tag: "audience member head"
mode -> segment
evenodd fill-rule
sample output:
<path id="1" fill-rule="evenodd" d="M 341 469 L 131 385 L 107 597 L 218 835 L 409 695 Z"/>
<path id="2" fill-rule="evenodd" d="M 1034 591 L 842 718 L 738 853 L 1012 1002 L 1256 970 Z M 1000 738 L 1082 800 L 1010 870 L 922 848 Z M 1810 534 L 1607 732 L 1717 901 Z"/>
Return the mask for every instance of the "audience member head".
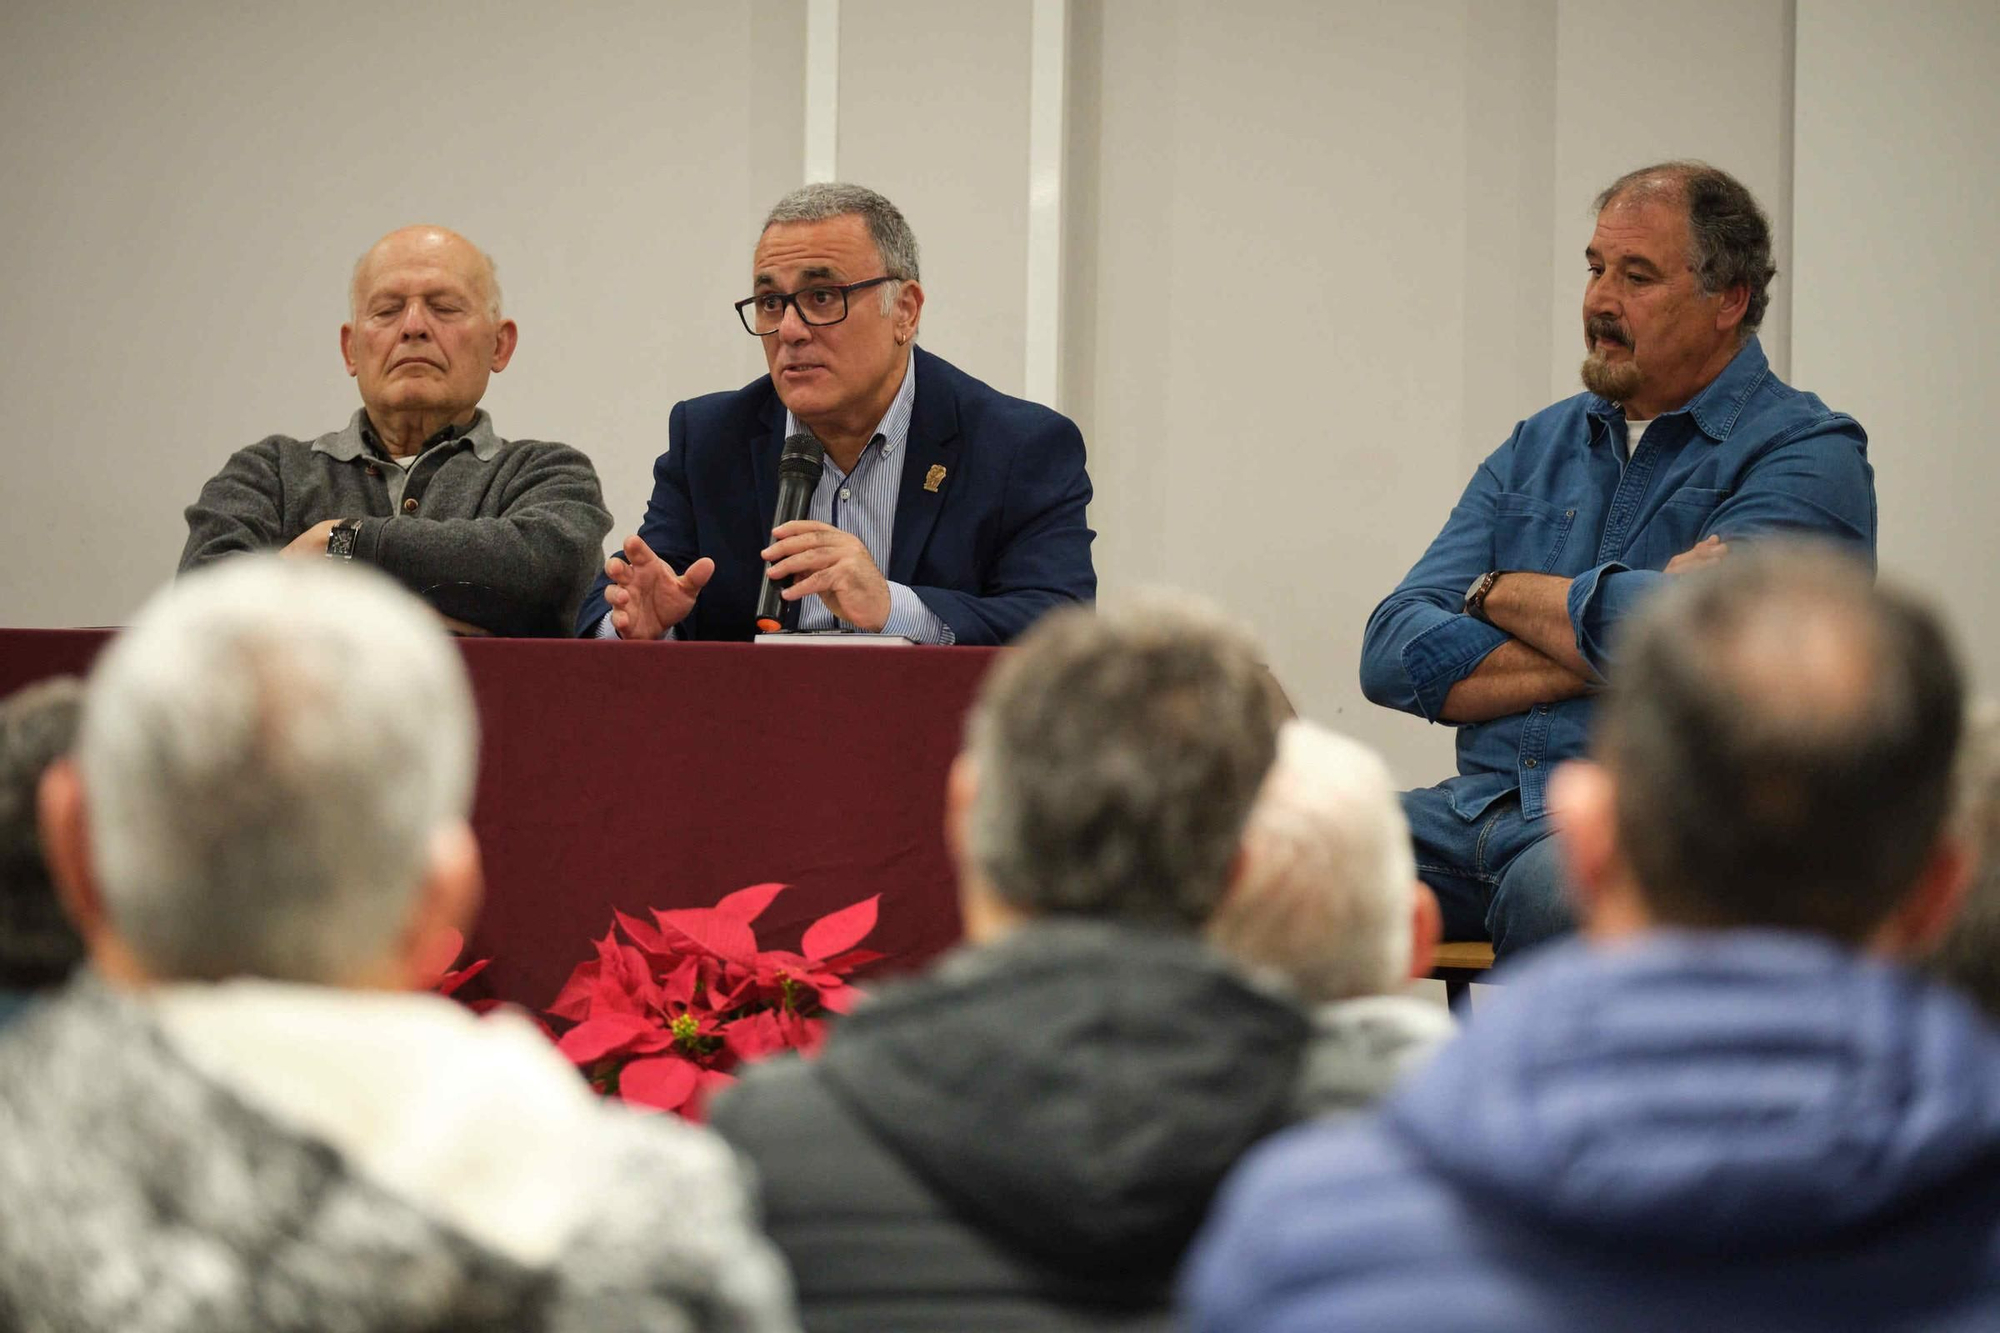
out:
<path id="1" fill-rule="evenodd" d="M 1988 703 L 1973 714 L 1961 751 L 1954 826 L 1975 867 L 1963 908 L 1927 966 L 1934 975 L 1963 991 L 1990 1016 L 2000 1020 L 2000 709 Z"/>
<path id="2" fill-rule="evenodd" d="M 360 569 L 247 556 L 185 578 L 157 594 L 104 654 L 92 675 L 74 765 L 58 765 L 43 786 L 43 821 L 53 866 L 99 970 L 115 981 L 213 980 L 237 976 L 348 986 L 400 986 L 418 981 L 419 959 L 441 931 L 466 924 L 479 893 L 478 857 L 467 822 L 476 728 L 462 663 L 428 609 L 380 575 Z"/>
<path id="3" fill-rule="evenodd" d="M 1428 889 L 1417 881 L 1409 830 L 1387 768 L 1369 748 L 1310 722 L 1290 721 L 1281 730 L 1278 753 L 1247 823 L 1243 872 L 1208 924 L 1209 935 L 1220 948 L 1241 961 L 1280 972 L 1309 1002 L 1322 1003 L 1390 992 L 1427 971 L 1440 928 L 1437 906 Z"/>
<path id="4" fill-rule="evenodd" d="M 1872 583 L 1868 569 L 1834 547 L 1778 544 L 1735 552 L 1715 569 L 1671 581 L 1629 626 L 1618 649 L 1618 671 L 1597 719 L 1593 763 L 1559 771 L 1554 796 L 1591 929 L 1602 938 L 1651 925 L 1703 928 L 1768 927 L 1815 933 L 1883 953 L 1903 956 L 1927 947 L 1947 926 L 1963 886 L 1963 857 L 1946 829 L 1963 709 L 1961 672 L 1939 618 L 1908 593 Z"/>
<path id="5" fill-rule="evenodd" d="M 1624 405 L 1631 420 L 1648 419 L 1683 405 L 1716 377 L 1759 326 L 1768 303 L 1768 284 L 1775 275 L 1769 221 L 1747 189 L 1727 173 L 1701 162 L 1672 160 L 1627 173 L 1596 197 L 1597 225 L 1585 254 L 1589 270 L 1583 305 L 1587 353 L 1581 372 L 1586 389 Z"/>
<path id="6" fill-rule="evenodd" d="M 77 729 L 82 697 L 82 683 L 69 676 L 31 685 L 0 702 L 0 991 L 34 991 L 58 986 L 82 958 L 83 945 L 63 913 L 45 861 L 37 823 L 37 792 L 43 774 L 52 763 L 70 751 Z"/>
<path id="7" fill-rule="evenodd" d="M 752 295 L 737 306 L 745 327 L 761 339 L 774 387 L 787 408 L 823 439 L 872 431 L 899 389 L 908 358 L 907 345 L 916 337 L 924 299 L 919 279 L 918 245 L 909 224 L 892 202 L 864 186 L 817 182 L 790 192 L 770 210 L 753 255 Z"/>
<path id="8" fill-rule="evenodd" d="M 1254 643 L 1207 612 L 1153 601 L 1118 611 L 1060 610 L 1042 619 L 988 677 L 969 722 L 966 748 L 953 769 L 949 799 L 952 841 L 960 862 L 969 937 L 980 938 L 1023 916 L 1082 915 L 1193 931 L 1206 922 L 1235 876 L 1245 822 L 1276 751 L 1277 701 Z"/>
<path id="9" fill-rule="evenodd" d="M 516 324 L 502 316 L 501 293 L 493 260 L 464 237 L 440 226 L 411 226 L 386 234 L 357 261 L 350 285 L 350 320 L 341 327 L 340 343 L 348 373 L 356 379 L 371 420 L 379 431 L 399 430 L 412 421 L 431 431 L 451 422 L 469 423 L 492 374 L 505 369 L 519 340 Z"/>

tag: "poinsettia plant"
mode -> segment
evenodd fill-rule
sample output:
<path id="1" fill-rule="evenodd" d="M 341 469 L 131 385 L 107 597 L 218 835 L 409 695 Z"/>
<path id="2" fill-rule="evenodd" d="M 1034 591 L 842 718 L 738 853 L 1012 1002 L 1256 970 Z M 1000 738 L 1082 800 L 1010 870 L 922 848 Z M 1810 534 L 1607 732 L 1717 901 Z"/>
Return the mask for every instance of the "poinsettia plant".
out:
<path id="1" fill-rule="evenodd" d="M 805 930 L 798 952 L 760 949 L 752 924 L 788 886 L 766 883 L 738 890 L 709 908 L 652 911 L 650 923 L 618 911 L 604 938 L 595 942 L 596 957 L 578 965 L 547 1012 L 575 1024 L 558 1042 L 559 1049 L 606 1095 L 696 1118 L 708 1094 L 734 1079 L 732 1069 L 783 1049 L 811 1052 L 823 1041 L 826 1013 L 846 1013 L 858 995 L 847 979 L 854 969 L 883 955 L 855 947 L 876 927 L 879 894 L 821 918 Z"/>

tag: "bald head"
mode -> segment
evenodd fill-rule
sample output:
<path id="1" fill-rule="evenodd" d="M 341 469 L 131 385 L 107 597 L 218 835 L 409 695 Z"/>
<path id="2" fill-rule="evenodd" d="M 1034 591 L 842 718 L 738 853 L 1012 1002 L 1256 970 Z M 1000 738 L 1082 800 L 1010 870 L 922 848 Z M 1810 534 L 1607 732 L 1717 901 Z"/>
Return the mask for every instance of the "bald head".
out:
<path id="1" fill-rule="evenodd" d="M 369 283 L 380 269 L 412 262 L 454 270 L 475 293 L 489 317 L 496 322 L 501 318 L 502 302 L 494 259 L 463 236 L 447 228 L 423 223 L 396 229 L 381 238 L 355 262 L 350 285 L 350 319 L 357 318 Z"/>
<path id="2" fill-rule="evenodd" d="M 440 226 L 410 226 L 387 234 L 356 263 L 350 290 L 350 319 L 341 329 L 341 350 L 348 373 L 355 377 L 372 425 L 394 456 L 411 454 L 445 424 L 470 425 L 491 375 L 506 368 L 518 339 L 516 326 L 500 314 L 500 292 L 492 259 L 463 237 Z"/>

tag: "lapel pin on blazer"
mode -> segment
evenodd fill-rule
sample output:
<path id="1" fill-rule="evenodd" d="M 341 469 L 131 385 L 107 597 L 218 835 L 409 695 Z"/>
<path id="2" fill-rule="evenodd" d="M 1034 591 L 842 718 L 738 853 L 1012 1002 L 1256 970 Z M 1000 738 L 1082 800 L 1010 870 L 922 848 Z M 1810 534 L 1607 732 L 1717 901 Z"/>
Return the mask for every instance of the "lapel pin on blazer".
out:
<path id="1" fill-rule="evenodd" d="M 947 469 L 942 465 L 933 464 L 929 469 L 924 482 L 924 488 L 926 492 L 934 493 L 938 492 L 947 475 Z"/>

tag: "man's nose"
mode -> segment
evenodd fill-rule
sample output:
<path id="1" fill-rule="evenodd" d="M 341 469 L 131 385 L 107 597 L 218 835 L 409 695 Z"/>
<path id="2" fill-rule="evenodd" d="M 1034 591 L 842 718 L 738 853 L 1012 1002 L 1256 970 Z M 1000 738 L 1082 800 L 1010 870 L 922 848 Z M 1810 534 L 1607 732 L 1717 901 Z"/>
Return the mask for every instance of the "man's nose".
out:
<path id="1" fill-rule="evenodd" d="M 812 326 L 804 320 L 795 301 L 787 303 L 781 317 L 777 332 L 782 342 L 799 343 L 810 339 Z"/>
<path id="2" fill-rule="evenodd" d="M 427 314 L 421 302 L 412 302 L 406 308 L 403 314 L 399 334 L 401 339 L 428 338 L 430 331 Z"/>

